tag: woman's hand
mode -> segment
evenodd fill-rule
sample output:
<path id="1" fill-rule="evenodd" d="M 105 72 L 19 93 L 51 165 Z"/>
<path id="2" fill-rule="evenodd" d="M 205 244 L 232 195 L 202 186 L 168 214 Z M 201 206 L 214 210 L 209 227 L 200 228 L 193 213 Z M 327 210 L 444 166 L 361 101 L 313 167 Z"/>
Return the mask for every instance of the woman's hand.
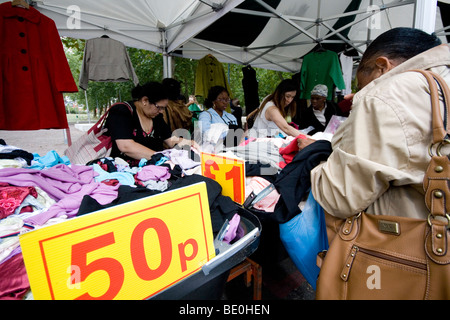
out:
<path id="1" fill-rule="evenodd" d="M 299 150 L 301 150 L 307 146 L 317 141 L 315 140 L 305 136 L 304 136 L 300 138 L 297 138 L 297 143 Z"/>
<path id="2" fill-rule="evenodd" d="M 196 149 L 196 150 L 200 150 L 200 146 L 193 140 L 184 139 L 184 138 L 171 137 L 167 143 L 168 144 L 170 148 L 179 147 L 177 148 L 182 148 L 188 146 L 189 148 L 192 147 Z"/>

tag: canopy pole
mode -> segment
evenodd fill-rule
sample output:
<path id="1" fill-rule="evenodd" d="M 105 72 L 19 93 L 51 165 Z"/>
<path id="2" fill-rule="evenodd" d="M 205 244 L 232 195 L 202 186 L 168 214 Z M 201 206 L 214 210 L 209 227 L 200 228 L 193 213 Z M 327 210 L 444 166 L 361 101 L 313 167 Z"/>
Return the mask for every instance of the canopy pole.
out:
<path id="1" fill-rule="evenodd" d="M 172 76 L 172 63 L 171 58 L 167 51 L 167 44 L 166 33 L 165 29 L 160 29 L 161 33 L 162 45 L 163 67 L 163 78 L 171 78 Z"/>
<path id="2" fill-rule="evenodd" d="M 416 0 L 415 8 L 414 23 L 414 28 L 421 29 L 421 30 L 431 34 L 435 31 L 436 14 L 437 8 L 437 0 Z"/>
<path id="3" fill-rule="evenodd" d="M 88 103 L 87 90 L 84 90 L 85 95 L 86 107 L 87 114 L 88 118 L 88 122 L 91 123 L 90 114 Z"/>
<path id="4" fill-rule="evenodd" d="M 173 57 L 171 55 L 167 54 L 167 69 L 168 67 L 167 76 L 168 78 L 172 78 L 173 76 L 173 67 L 174 69 L 173 61 Z"/>
<path id="5" fill-rule="evenodd" d="M 321 18 L 320 12 L 321 10 L 321 0 L 318 1 L 317 15 L 316 32 L 316 39 L 319 39 L 320 38 L 319 29 L 320 24 L 318 22 Z"/>
<path id="6" fill-rule="evenodd" d="M 163 56 L 163 78 L 168 78 L 168 58 L 166 53 L 164 51 Z"/>

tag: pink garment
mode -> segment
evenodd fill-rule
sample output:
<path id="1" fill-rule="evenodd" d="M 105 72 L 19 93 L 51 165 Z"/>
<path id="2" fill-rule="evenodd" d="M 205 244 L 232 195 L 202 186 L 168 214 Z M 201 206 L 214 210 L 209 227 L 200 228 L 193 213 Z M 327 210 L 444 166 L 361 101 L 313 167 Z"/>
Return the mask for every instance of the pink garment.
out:
<path id="1" fill-rule="evenodd" d="M 30 287 L 29 282 L 24 263 L 22 253 L 18 253 L 10 258 L 4 262 L 0 264 L 0 275 L 3 275 L 0 278 L 0 300 L 18 300 L 22 299 L 27 292 Z"/>
<path id="2" fill-rule="evenodd" d="M 23 187 L 11 186 L 5 183 L 0 183 L 0 219 L 6 218 L 8 216 L 14 213 L 17 207 L 19 207 L 27 196 L 30 195 L 37 197 L 37 192 L 34 187 Z"/>
<path id="3" fill-rule="evenodd" d="M 274 190 L 264 198 L 258 202 L 253 206 L 256 209 L 262 210 L 268 212 L 274 212 L 275 206 L 277 204 L 280 194 L 275 190 Z M 246 193 L 245 198 L 247 198 L 249 194 L 253 191 L 257 195 L 266 187 L 270 185 L 270 182 L 263 178 L 254 175 L 246 186 Z"/>
<path id="4" fill-rule="evenodd" d="M 36 215 L 31 216 L 25 219 L 24 222 L 35 225 L 44 225 L 49 219 L 66 215 L 70 218 L 76 215 L 83 198 L 86 194 L 90 196 L 102 205 L 110 203 L 117 198 L 120 184 L 110 185 L 99 182 L 91 182 L 91 183 L 83 185 L 81 187 L 78 191 L 67 195 L 45 211 Z"/>
<path id="5" fill-rule="evenodd" d="M 251 142 L 256 140 L 256 138 L 252 137 L 248 137 L 250 138 L 246 139 L 239 144 L 239 146 L 244 146 Z"/>
<path id="6" fill-rule="evenodd" d="M 300 134 L 285 147 L 280 148 L 279 151 L 280 154 L 286 162 L 286 163 L 290 163 L 299 150 L 298 144 L 297 143 L 297 139 L 307 139 L 306 135 Z"/>
<path id="7" fill-rule="evenodd" d="M 152 165 L 148 165 L 143 167 L 142 167 L 141 171 L 137 172 L 136 174 L 136 178 L 142 181 L 146 181 L 150 180 L 157 181 L 163 181 L 167 180 L 172 176 L 169 172 L 169 168 L 167 167 Z"/>
<path id="8" fill-rule="evenodd" d="M 95 182 L 94 176 L 97 175 L 91 166 L 72 165 L 71 167 L 63 164 L 59 164 L 50 168 L 41 170 L 21 168 L 5 168 L 0 171 L 0 182 L 6 182 L 18 186 L 38 186 L 57 202 L 45 211 L 41 213 L 28 217 L 24 222 L 36 225 L 44 225 L 49 219 L 65 215 L 69 217 L 75 216 L 84 195 L 89 195 L 95 199 L 101 204 L 106 204 L 117 198 L 119 185 L 107 185 L 100 182 Z"/>

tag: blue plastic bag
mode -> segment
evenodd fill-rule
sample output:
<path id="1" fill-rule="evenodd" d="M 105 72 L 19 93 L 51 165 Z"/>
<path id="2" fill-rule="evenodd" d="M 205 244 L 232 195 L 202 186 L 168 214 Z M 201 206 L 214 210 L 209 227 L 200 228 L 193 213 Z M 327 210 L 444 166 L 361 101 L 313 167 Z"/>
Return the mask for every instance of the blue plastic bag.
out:
<path id="1" fill-rule="evenodd" d="M 323 209 L 314 198 L 312 192 L 310 192 L 302 212 L 287 222 L 280 225 L 280 237 L 291 259 L 307 281 L 315 290 L 317 278 L 320 270 L 316 263 L 317 253 L 328 249 L 328 240 Z"/>

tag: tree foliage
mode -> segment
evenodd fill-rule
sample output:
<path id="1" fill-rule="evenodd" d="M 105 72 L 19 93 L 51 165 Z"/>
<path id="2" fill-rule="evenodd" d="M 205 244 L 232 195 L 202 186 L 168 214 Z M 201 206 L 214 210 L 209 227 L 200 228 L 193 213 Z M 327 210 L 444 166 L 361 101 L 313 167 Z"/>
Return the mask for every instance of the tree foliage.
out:
<path id="1" fill-rule="evenodd" d="M 125 101 L 131 99 L 131 91 L 134 85 L 132 81 L 122 82 L 99 82 L 89 81 L 89 86 L 85 93 L 81 88 L 78 93 L 67 93 L 66 95 L 69 99 L 81 105 L 86 105 L 86 95 L 89 109 L 95 116 L 103 114 L 107 107 L 118 101 Z M 163 59 L 161 54 L 141 49 L 131 48 L 127 48 L 129 56 L 139 80 L 141 84 L 150 81 L 163 81 Z M 173 57 L 173 77 L 182 83 L 182 94 L 186 97 L 194 93 L 195 81 L 195 75 L 198 61 L 179 57 Z M 84 52 L 85 40 L 64 37 L 62 40 L 66 54 L 75 82 L 79 84 L 79 78 Z M 255 68 L 258 82 L 260 100 L 273 91 L 281 80 L 292 76 L 291 73 L 280 72 Z M 242 65 L 224 63 L 223 66 L 228 77 L 233 96 L 232 98 L 237 98 L 241 101 L 241 106 L 244 106 L 244 94 L 242 86 Z M 200 104 L 203 100 L 199 98 Z"/>

